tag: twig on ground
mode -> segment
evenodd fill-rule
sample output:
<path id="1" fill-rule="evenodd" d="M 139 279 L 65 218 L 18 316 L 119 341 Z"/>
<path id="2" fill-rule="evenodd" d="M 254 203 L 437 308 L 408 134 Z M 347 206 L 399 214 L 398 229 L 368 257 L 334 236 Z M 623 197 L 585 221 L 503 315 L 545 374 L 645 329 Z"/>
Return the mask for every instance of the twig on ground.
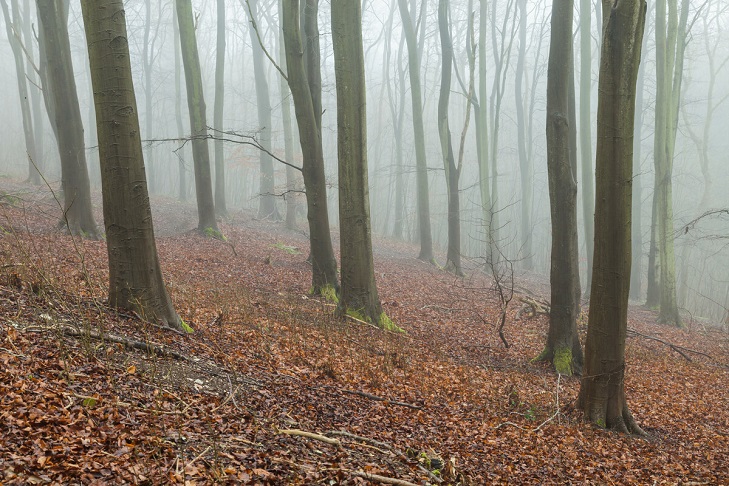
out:
<path id="1" fill-rule="evenodd" d="M 690 362 L 694 361 L 685 353 L 692 353 L 700 355 L 708 358 L 713 360 L 713 357 L 705 353 L 680 346 L 661 339 L 654 336 L 644 334 L 637 331 L 631 328 L 627 329 L 628 334 L 632 334 L 649 340 L 653 340 L 661 343 L 669 347 Z"/>
<path id="2" fill-rule="evenodd" d="M 369 481 L 376 482 L 384 484 L 389 484 L 397 486 L 419 486 L 414 483 L 404 480 L 377 475 L 364 472 L 357 471 L 353 471 L 350 473 L 354 476 L 369 480 Z"/>
<path id="3" fill-rule="evenodd" d="M 422 407 L 408 403 L 396 401 L 374 395 L 364 392 L 341 389 L 342 392 L 353 395 L 361 396 L 372 400 L 377 401 L 385 402 L 391 404 L 405 407 L 417 410 L 422 410 Z"/>
<path id="4" fill-rule="evenodd" d="M 337 439 L 333 439 L 326 436 L 297 429 L 279 429 L 278 432 L 283 434 L 295 436 L 299 436 L 304 437 L 323 442 L 329 444 L 338 446 L 342 443 Z"/>

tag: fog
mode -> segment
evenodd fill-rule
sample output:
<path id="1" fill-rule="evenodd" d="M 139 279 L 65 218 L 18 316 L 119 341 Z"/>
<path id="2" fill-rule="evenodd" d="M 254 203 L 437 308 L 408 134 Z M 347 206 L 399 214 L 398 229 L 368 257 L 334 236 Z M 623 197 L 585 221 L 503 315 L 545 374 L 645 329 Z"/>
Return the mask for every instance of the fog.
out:
<path id="1" fill-rule="evenodd" d="M 729 116 L 729 8 L 721 2 L 690 1 L 686 46 L 672 179 L 678 303 L 684 318 L 724 320 L 729 306 L 729 170 L 729 138 L 726 134 Z M 519 15 L 515 0 L 491 0 L 486 46 L 488 99 L 479 101 L 488 115 L 489 149 L 495 151 L 488 183 L 497 198 L 491 202 L 498 229 L 498 246 L 522 275 L 548 275 L 551 237 L 545 139 L 547 63 L 551 1 L 528 1 L 522 94 L 528 150 L 532 161 L 531 254 L 525 254 L 520 223 L 522 199 L 515 78 L 519 54 Z M 415 156 L 406 48 L 397 6 L 382 0 L 364 0 L 363 22 L 367 94 L 369 177 L 373 232 L 379 237 L 393 237 L 397 196 L 403 200 L 402 239 L 416 242 Z M 181 159 L 188 176 L 183 193 L 194 202 L 191 144 L 179 140 L 176 116 L 176 90 L 181 90 L 184 134 L 189 133 L 184 81 L 176 88 L 173 1 L 151 0 L 148 18 L 145 1 L 125 1 L 130 51 L 143 138 L 151 194 L 175 199 L 181 194 L 178 171 Z M 424 40 L 421 70 L 433 237 L 437 258 L 442 261 L 447 243 L 447 191 L 437 127 L 437 111 L 441 56 L 437 22 L 437 2 L 422 2 L 427 8 L 419 18 Z M 224 131 L 257 137 L 260 133 L 249 21 L 244 1 L 227 0 Z M 656 89 L 655 5 L 650 1 L 642 66 L 642 107 L 635 123 L 640 127 L 639 157 L 634 162 L 639 203 L 632 217 L 641 221 L 640 260 L 641 291 L 633 296 L 636 303 L 644 303 L 650 241 L 654 177 L 653 161 Z M 3 17 L 0 74 L 0 109 L 5 116 L 1 129 L 0 175 L 21 179 L 28 178 L 28 164 L 15 64 Z M 473 115 L 465 137 L 460 188 L 461 203 L 462 257 L 470 270 L 478 266 L 486 238 Z M 319 14 L 322 81 L 322 133 L 331 221 L 337 221 L 337 110 L 328 2 L 321 2 Z M 69 29 L 74 70 L 81 106 L 92 187 L 99 188 L 100 174 L 85 36 L 78 2 L 70 2 Z M 257 209 L 259 202 L 259 151 L 252 146 L 228 142 L 224 145 L 228 210 Z M 467 109 L 469 4 L 464 0 L 450 0 L 455 69 L 449 113 L 455 147 L 460 141 Z M 213 126 L 213 101 L 215 93 L 216 1 L 193 1 L 209 124 Z M 279 72 L 267 58 L 265 64 L 270 95 L 272 150 L 278 157 L 285 158 Z M 280 63 L 279 15 L 277 1 L 258 0 L 257 29 L 270 56 Z M 58 151 L 45 109 L 39 119 L 43 139 L 37 140 L 39 164 L 48 183 L 57 188 L 60 178 Z M 594 167 L 600 34 L 597 13 L 592 7 L 590 117 L 577 123 L 591 127 L 592 163 Z M 580 74 L 580 12 L 575 10 L 575 80 L 579 114 Z M 581 206 L 578 215 L 583 289 L 587 270 L 583 214 Z M 275 164 L 275 194 L 286 193 L 285 165 Z M 35 33 L 37 24 L 34 4 L 20 1 L 20 15 L 28 15 Z M 402 166 L 398 166 L 396 136 L 402 136 Z M 31 68 L 27 90 L 39 93 Z M 479 1 L 474 5 L 476 41 L 479 27 Z M 403 194 L 395 193 L 399 170 L 403 178 Z M 306 208 L 302 201 L 299 222 L 303 231 Z M 24 47 L 38 58 L 38 43 Z M 578 177 L 578 200 L 582 201 L 581 173 Z M 529 255 L 534 263 L 530 269 L 523 263 Z M 290 162 L 300 167 L 301 158 L 298 154 Z"/>

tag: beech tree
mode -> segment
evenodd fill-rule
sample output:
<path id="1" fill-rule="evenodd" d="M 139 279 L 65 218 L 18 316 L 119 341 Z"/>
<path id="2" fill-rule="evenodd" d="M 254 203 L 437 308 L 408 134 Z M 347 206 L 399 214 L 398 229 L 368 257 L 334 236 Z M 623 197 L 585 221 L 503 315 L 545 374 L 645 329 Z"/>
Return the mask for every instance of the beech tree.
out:
<path id="1" fill-rule="evenodd" d="M 438 7 L 438 20 L 442 57 L 441 82 L 438 105 L 438 129 L 443 163 L 445 171 L 448 196 L 448 244 L 445 268 L 459 276 L 463 275 L 461 266 L 460 229 L 460 211 L 459 182 L 461 166 L 456 166 L 452 143 L 448 114 L 453 64 L 453 50 L 449 22 L 449 5 L 447 0 L 439 0 Z"/>
<path id="2" fill-rule="evenodd" d="M 180 36 L 181 50 L 187 89 L 187 97 L 191 129 L 193 139 L 192 143 L 198 216 L 199 220 L 198 231 L 203 233 L 207 231 L 216 234 L 220 234 L 216 220 L 211 178 L 210 157 L 208 146 L 208 131 L 206 117 L 206 109 L 203 92 L 202 78 L 194 24 L 191 0 L 175 0 L 176 10 Z"/>
<path id="3" fill-rule="evenodd" d="M 28 162 L 28 181 L 36 185 L 40 184 L 41 180 L 37 165 L 41 163 L 36 148 L 35 133 L 33 127 L 34 122 L 31 111 L 28 83 L 26 79 L 26 68 L 21 37 L 20 11 L 17 0 L 11 0 L 12 18 L 6 0 L 0 0 L 0 4 L 3 12 L 8 40 L 12 50 L 15 63 L 17 84 L 20 102 L 24 136 Z M 29 16 L 27 9 L 24 15 Z M 39 118 L 34 121 L 39 124 Z"/>
<path id="4" fill-rule="evenodd" d="M 327 207 L 326 185 L 320 123 L 321 109 L 317 112 L 315 101 L 321 97 L 315 95 L 317 86 L 313 86 L 309 80 L 310 76 L 317 77 L 311 72 L 319 70 L 318 56 L 318 39 L 315 45 L 307 42 L 306 53 L 302 42 L 299 0 L 282 0 L 282 23 L 286 55 L 287 79 L 293 100 L 303 158 L 302 172 L 306 194 L 310 244 L 310 255 L 312 267 L 312 293 L 327 292 L 329 288 L 338 291 L 337 266 L 333 251 Z M 318 30 L 317 26 L 310 23 L 316 20 L 308 17 L 317 11 L 317 0 L 307 0 L 307 16 L 305 29 Z M 308 72 L 304 62 L 305 57 L 309 57 Z"/>
<path id="5" fill-rule="evenodd" d="M 409 9 L 407 0 L 398 0 L 403 27 L 403 34 L 406 40 L 408 55 L 408 64 L 412 103 L 412 113 L 416 162 L 417 216 L 418 214 L 418 231 L 420 246 L 419 259 L 431 262 L 434 258 L 433 254 L 428 181 L 428 171 L 425 147 L 425 137 L 423 115 L 423 100 L 420 76 L 420 58 L 418 41 L 412 15 Z M 419 15 L 424 16 L 425 1 Z M 421 17 L 421 22 L 425 21 Z"/>
<path id="6" fill-rule="evenodd" d="M 551 297 L 550 322 L 546 346 L 537 359 L 551 361 L 558 373 L 569 375 L 582 372 L 583 356 L 576 323 L 580 310 L 580 292 L 576 211 L 576 200 L 577 192 L 575 164 L 570 147 L 571 132 L 576 131 L 573 113 L 570 109 L 570 91 L 575 85 L 569 81 L 573 76 L 572 33 L 573 0 L 567 0 L 553 3 L 547 86 L 547 153 L 552 240 L 550 275 Z"/>
<path id="7" fill-rule="evenodd" d="M 338 310 L 341 314 L 353 314 L 362 319 L 388 329 L 396 329 L 383 311 L 378 295 L 375 280 L 372 250 L 367 165 L 366 105 L 364 56 L 362 42 L 361 0 L 338 0 L 331 5 L 331 16 L 336 79 L 339 187 L 340 248 L 341 254 L 341 288 Z"/>
<path id="8" fill-rule="evenodd" d="M 217 0 L 216 5 L 217 10 L 216 49 L 215 91 L 214 106 L 214 121 L 213 126 L 216 131 L 216 138 L 214 142 L 215 188 L 214 194 L 216 215 L 227 218 L 227 211 L 225 189 L 225 175 L 224 142 L 220 136 L 223 129 L 223 123 L 225 96 L 225 85 L 224 81 L 225 75 L 226 29 L 225 0 Z"/>
<path id="9" fill-rule="evenodd" d="M 179 329 L 185 327 L 175 311 L 164 285 L 157 254 L 140 135 L 140 128 L 130 62 L 123 0 L 82 0 L 81 4 L 88 46 L 96 112 L 102 179 L 103 207 L 109 265 L 109 302 L 112 306 L 132 310 L 147 320 L 156 320 L 169 327 Z"/>
<path id="10" fill-rule="evenodd" d="M 46 68 L 46 83 L 49 108 L 48 112 L 55 129 L 62 170 L 63 222 L 72 234 L 80 234 L 92 238 L 98 238 L 98 230 L 92 214 L 90 187 L 85 151 L 84 132 L 71 56 L 70 44 L 67 25 L 68 13 L 67 7 L 62 0 L 36 0 L 43 40 Z"/>
<path id="11" fill-rule="evenodd" d="M 603 0 L 604 35 L 602 45 L 599 85 L 596 170 L 595 252 L 591 301 L 589 313 L 585 367 L 578 399 L 578 407 L 583 410 L 587 419 L 597 425 L 622 431 L 642 434 L 627 405 L 624 386 L 628 299 L 631 268 L 631 218 L 633 161 L 632 153 L 634 128 L 636 83 L 647 7 L 644 0 Z"/>
<path id="12" fill-rule="evenodd" d="M 259 150 L 260 164 L 259 205 L 258 218 L 268 218 L 276 220 L 280 219 L 276 206 L 276 201 L 274 193 L 274 173 L 273 160 L 270 154 L 272 125 L 272 114 L 269 85 L 266 76 L 266 66 L 263 49 L 258 36 L 262 35 L 257 26 L 258 16 L 258 0 L 241 0 L 249 17 L 252 27 L 248 29 L 253 53 L 253 66 L 256 95 L 256 101 L 259 129 L 257 136 L 258 141 L 267 151 Z"/>
<path id="13" fill-rule="evenodd" d="M 583 219 L 587 266 L 586 279 L 589 288 L 592 276 L 594 228 L 594 175 L 592 161 L 592 139 L 591 104 L 592 70 L 592 47 L 591 18 L 593 10 L 591 0 L 580 0 L 579 14 L 580 32 L 580 68 L 579 123 L 579 143 L 580 147 Z"/>

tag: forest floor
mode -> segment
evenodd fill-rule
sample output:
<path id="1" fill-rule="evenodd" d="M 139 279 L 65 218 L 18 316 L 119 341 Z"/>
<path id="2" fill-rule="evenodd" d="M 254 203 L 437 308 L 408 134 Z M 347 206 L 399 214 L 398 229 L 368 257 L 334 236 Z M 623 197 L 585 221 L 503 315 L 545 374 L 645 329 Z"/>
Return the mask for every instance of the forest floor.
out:
<path id="1" fill-rule="evenodd" d="M 629 406 L 648 437 L 625 436 L 587 424 L 574 406 L 580 380 L 558 376 L 545 364 L 531 362 L 544 344 L 548 322 L 545 315 L 528 316 L 518 295 L 510 302 L 504 334 L 511 347 L 506 348 L 496 332 L 500 305 L 491 279 L 474 264 L 462 280 L 415 259 L 416 247 L 379 238 L 375 242 L 375 266 L 380 297 L 387 313 L 407 334 L 384 332 L 364 323 L 335 318 L 333 304 L 309 295 L 310 276 L 305 235 L 239 212 L 220 226 L 228 242 L 197 235 L 195 209 L 171 199 L 153 198 L 154 216 L 163 273 L 180 316 L 196 330 L 187 336 L 167 331 L 105 305 L 107 271 L 105 242 L 73 239 L 58 228 L 58 207 L 50 193 L 2 178 L 0 190 L 0 484 L 434 484 L 729 484 L 729 335 L 726 328 L 693 320 L 682 330 L 655 324 L 656 313 L 637 307 L 631 309 L 627 345 L 626 391 Z M 544 297 L 544 277 L 518 277 L 517 289 Z M 155 344 L 143 352 L 125 345 L 134 341 Z M 586 320 L 578 326 L 584 339 Z"/>

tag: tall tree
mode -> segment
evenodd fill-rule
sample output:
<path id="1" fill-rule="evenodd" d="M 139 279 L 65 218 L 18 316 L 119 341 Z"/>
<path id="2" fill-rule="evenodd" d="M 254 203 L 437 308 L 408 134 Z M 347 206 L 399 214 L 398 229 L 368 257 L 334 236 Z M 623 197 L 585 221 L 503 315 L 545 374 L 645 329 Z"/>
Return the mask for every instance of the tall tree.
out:
<path id="1" fill-rule="evenodd" d="M 293 162 L 294 158 L 294 137 L 292 123 L 290 96 L 291 93 L 286 80 L 283 76 L 279 76 L 279 89 L 281 101 L 282 119 L 284 134 L 284 143 L 285 157 L 287 161 Z M 286 169 L 286 189 L 287 191 L 285 224 L 288 229 L 294 229 L 296 226 L 296 193 L 297 179 L 296 170 L 287 164 Z M 279 21 L 279 63 L 282 70 L 287 71 L 285 46 L 284 45 L 283 25 Z M 282 0 L 278 0 L 279 19 L 283 17 L 283 9 Z"/>
<path id="2" fill-rule="evenodd" d="M 83 125 L 73 69 L 67 23 L 67 7 L 62 0 L 37 0 L 37 7 L 45 48 L 45 60 L 47 67 L 47 84 L 50 88 L 50 98 L 52 121 L 56 128 L 57 140 L 61 162 L 64 221 L 71 233 L 97 238 L 98 232 L 92 213 L 89 177 L 86 161 Z"/>
<path id="3" fill-rule="evenodd" d="M 35 159 L 33 164 L 29 163 L 29 171 L 32 174 L 30 178 L 32 183 L 40 183 L 40 179 L 38 171 L 44 172 L 46 164 L 44 150 L 44 125 L 42 117 L 42 109 L 41 104 L 43 95 L 41 87 L 42 83 L 40 76 L 40 72 L 35 62 L 35 49 L 28 47 L 33 45 L 34 37 L 32 28 L 30 0 L 23 0 L 23 41 L 26 47 L 26 51 L 27 66 L 26 71 L 30 84 L 30 89 L 34 135 Z M 38 179 L 34 181 L 34 177 Z"/>
<path id="4" fill-rule="evenodd" d="M 403 31 L 406 41 L 408 53 L 408 63 L 412 103 L 412 113 L 416 162 L 416 179 L 418 226 L 420 246 L 420 252 L 418 258 L 425 261 L 431 261 L 435 259 L 433 255 L 428 182 L 428 171 L 425 147 L 425 137 L 423 115 L 423 101 L 420 74 L 420 57 L 418 53 L 418 41 L 416 35 L 416 31 L 411 13 L 409 9 L 407 0 L 398 0 L 403 27 Z M 421 7 L 421 17 L 425 15 L 423 11 L 424 7 Z"/>
<path id="5" fill-rule="evenodd" d="M 445 171 L 448 196 L 448 244 L 445 268 L 462 277 L 460 238 L 460 205 L 459 190 L 460 166 L 457 167 L 453 150 L 448 115 L 453 64 L 453 48 L 450 30 L 449 5 L 448 0 L 439 0 L 438 7 L 438 20 L 442 57 L 441 82 L 438 105 L 438 128 L 442 159 Z"/>
<path id="6" fill-rule="evenodd" d="M 587 289 L 588 296 L 592 276 L 594 235 L 594 177 L 592 161 L 592 145 L 591 98 L 592 76 L 592 43 L 591 18 L 593 10 L 591 0 L 580 0 L 580 77 L 579 126 L 581 170 L 583 218 L 587 265 Z"/>
<path id="7" fill-rule="evenodd" d="M 631 193 L 633 161 L 632 157 L 634 128 L 636 83 L 646 11 L 645 0 L 603 0 L 604 36 L 602 46 L 599 85 L 596 172 L 597 187 L 595 221 L 595 254 L 591 301 L 589 313 L 585 368 L 578 399 L 578 407 L 583 410 L 587 419 L 601 426 L 625 432 L 643 433 L 628 409 L 624 386 L 628 299 L 631 267 Z"/>
<path id="8" fill-rule="evenodd" d="M 520 171 L 521 193 L 520 232 L 521 239 L 522 264 L 525 270 L 533 270 L 532 239 L 533 169 L 533 164 L 527 146 L 527 123 L 525 115 L 525 108 L 523 83 L 525 76 L 525 66 L 527 46 L 527 19 L 526 0 L 517 0 L 517 6 L 519 10 L 519 45 L 515 77 L 515 92 L 517 131 L 517 141 Z"/>
<path id="9" fill-rule="evenodd" d="M 487 0 L 480 0 L 479 21 L 478 62 L 479 67 L 478 100 L 475 104 L 475 122 L 478 166 L 479 170 L 479 186 L 484 224 L 485 239 L 489 260 L 496 253 L 494 248 L 495 238 L 492 231 L 494 206 L 492 202 L 490 185 L 491 179 L 489 164 L 489 137 L 487 104 L 488 94 L 487 71 L 487 53 L 486 46 L 488 18 L 488 5 Z"/>
<path id="10" fill-rule="evenodd" d="M 310 255 L 312 267 L 312 293 L 318 293 L 331 289 L 338 290 L 337 267 L 332 244 L 327 206 L 326 186 L 321 131 L 317 123 L 317 114 L 304 63 L 304 48 L 301 37 L 299 0 L 283 0 L 282 19 L 286 57 L 288 83 L 293 99 L 303 158 L 302 172 L 306 194 L 310 241 Z M 316 7 L 316 0 L 306 0 L 313 3 Z M 313 68 L 319 69 L 317 63 Z M 307 50 L 312 49 L 310 45 Z"/>
<path id="11" fill-rule="evenodd" d="M 87 39 L 96 110 L 102 178 L 103 206 L 110 274 L 109 301 L 112 306 L 133 310 L 146 319 L 159 321 L 164 325 L 177 329 L 184 327 L 173 306 L 164 285 L 157 254 L 140 137 L 140 129 L 132 77 L 123 0 L 82 0 L 82 9 Z"/>
<path id="12" fill-rule="evenodd" d="M 206 119 L 206 109 L 203 92 L 202 78 L 194 24 L 191 0 L 175 0 L 176 11 L 179 28 L 181 47 L 187 90 L 187 97 L 193 143 L 192 143 L 198 216 L 199 220 L 198 231 L 203 232 L 209 231 L 218 234 L 219 232 L 216 220 L 211 178 L 210 157 L 208 146 L 208 131 Z"/>
<path id="13" fill-rule="evenodd" d="M 180 57 L 181 47 L 179 28 L 179 24 L 176 9 L 173 13 L 173 32 L 175 55 L 174 67 L 175 90 L 175 118 L 178 138 L 182 139 L 185 134 L 183 123 L 182 110 L 181 66 L 181 61 Z M 178 199 L 181 201 L 187 201 L 188 194 L 187 181 L 187 169 L 182 150 L 176 152 L 178 157 L 178 186 L 179 184 Z"/>
<path id="14" fill-rule="evenodd" d="M 216 59 L 214 111 L 214 128 L 216 132 L 216 138 L 214 142 L 215 166 L 215 208 L 216 214 L 222 217 L 227 217 L 227 211 L 225 189 L 225 175 L 224 142 L 220 136 L 223 129 L 223 124 L 225 93 L 225 63 L 226 41 L 226 25 L 225 0 L 217 0 Z"/>
<path id="15" fill-rule="evenodd" d="M 149 1 L 145 3 L 145 15 L 142 56 L 142 61 L 144 82 L 145 132 L 145 137 L 149 139 L 154 138 L 153 132 L 154 126 L 153 104 L 154 90 L 152 81 L 154 68 L 157 63 L 156 61 L 159 51 L 156 46 L 159 35 L 162 18 L 161 12 L 162 2 L 157 2 L 158 8 L 156 26 L 153 31 L 152 4 L 154 2 Z M 145 148 L 145 155 L 147 162 L 147 167 L 150 192 L 154 193 L 159 183 L 158 166 L 159 165 L 154 156 L 154 144 L 148 143 Z"/>
<path id="16" fill-rule="evenodd" d="M 677 326 L 681 325 L 677 302 L 674 239 L 672 183 L 673 164 L 683 70 L 683 65 L 689 4 L 688 0 L 682 0 L 682 11 L 679 19 L 676 0 L 658 0 L 656 4 L 656 81 L 657 87 L 655 117 L 654 159 L 655 175 L 653 223 L 656 227 L 655 239 L 651 247 L 657 247 L 660 275 L 660 307 L 658 321 Z M 668 17 L 666 13 L 666 4 L 668 4 Z"/>
<path id="17" fill-rule="evenodd" d="M 576 209 L 577 188 L 574 169 L 576 161 L 572 159 L 570 147 L 570 131 L 576 131 L 569 102 L 573 73 L 572 34 L 573 0 L 567 0 L 553 3 L 547 86 L 547 153 L 552 239 L 550 275 L 551 295 L 550 322 L 546 346 L 538 359 L 551 361 L 558 373 L 569 375 L 582 372 L 583 356 L 576 325 L 580 307 L 580 295 Z"/>
<path id="18" fill-rule="evenodd" d="M 26 78 L 26 68 L 21 37 L 22 21 L 17 0 L 11 0 L 12 18 L 6 0 L 0 0 L 4 17 L 7 36 L 12 50 L 15 63 L 17 84 L 21 108 L 21 114 L 28 164 L 28 181 L 36 185 L 41 184 L 40 175 L 35 165 L 40 163 L 36 149 L 35 134 L 33 128 L 33 121 L 31 110 L 28 86 Z M 26 10 L 25 15 L 30 15 Z"/>
<path id="19" fill-rule="evenodd" d="M 355 313 L 366 320 L 391 329 L 395 328 L 382 310 L 375 281 L 371 234 L 367 165 L 367 150 L 365 76 L 360 0 L 339 0 L 331 4 L 331 17 L 336 79 L 339 185 L 340 248 L 342 261 L 341 266 L 341 290 L 338 309 L 340 313 Z"/>
<path id="20" fill-rule="evenodd" d="M 264 53 L 260 38 L 261 34 L 258 27 L 258 0 L 241 0 L 247 7 L 251 28 L 248 29 L 252 46 L 255 83 L 259 129 L 257 138 L 259 143 L 267 151 L 260 151 L 260 170 L 259 201 L 258 218 L 280 219 L 276 206 L 276 201 L 274 193 L 274 173 L 273 160 L 270 154 L 272 124 L 270 94 L 269 86 L 266 77 L 266 64 L 264 58 Z"/>

